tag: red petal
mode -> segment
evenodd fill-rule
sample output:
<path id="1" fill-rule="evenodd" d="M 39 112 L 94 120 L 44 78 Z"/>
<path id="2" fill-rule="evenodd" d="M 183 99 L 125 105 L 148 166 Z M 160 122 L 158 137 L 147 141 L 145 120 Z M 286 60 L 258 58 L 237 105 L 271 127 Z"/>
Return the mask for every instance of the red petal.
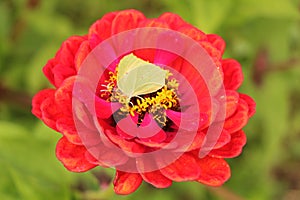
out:
<path id="1" fill-rule="evenodd" d="M 207 122 L 207 115 L 202 113 L 197 113 L 189 112 L 189 110 L 187 110 L 183 112 L 179 112 L 171 110 L 167 110 L 166 113 L 168 118 L 173 121 L 174 125 L 175 124 L 182 129 L 189 131 L 195 131 L 201 128 L 202 125 Z M 198 122 L 198 123 L 195 122 L 199 121 Z"/>
<path id="2" fill-rule="evenodd" d="M 172 181 L 164 176 L 160 171 L 155 171 L 151 172 L 143 173 L 141 175 L 144 180 L 145 181 L 149 183 L 157 188 L 166 188 L 172 185 Z"/>
<path id="3" fill-rule="evenodd" d="M 134 117 L 130 116 L 130 115 L 123 119 L 118 122 L 117 127 L 117 131 L 123 135 L 131 136 L 131 138 L 136 137 L 135 141 L 141 144 L 143 144 L 143 142 L 139 142 L 138 141 L 144 141 L 146 145 L 147 144 L 160 144 L 164 141 L 166 140 L 167 136 L 165 132 L 158 125 L 156 121 L 154 120 L 152 115 L 146 113 L 142 122 L 138 128 L 136 125 L 138 121 L 138 117 L 136 114 Z"/>
<path id="4" fill-rule="evenodd" d="M 206 135 L 202 132 L 198 132 L 195 137 L 192 143 L 187 151 L 192 151 L 198 149 L 202 146 L 205 136 Z"/>
<path id="5" fill-rule="evenodd" d="M 136 136 L 132 134 L 132 135 L 129 134 L 124 131 L 120 128 L 120 125 L 119 127 L 117 123 L 116 130 L 119 136 L 123 137 L 122 138 L 130 140 L 130 139 L 134 139 Z"/>
<path id="6" fill-rule="evenodd" d="M 72 36 L 65 41 L 57 53 L 54 59 L 49 60 L 48 62 L 43 69 L 44 74 L 48 78 L 51 83 L 57 87 L 59 87 L 65 79 L 71 76 L 76 74 L 75 64 L 74 62 L 75 56 L 82 42 L 87 39 L 85 36 Z"/>
<path id="7" fill-rule="evenodd" d="M 62 117 L 62 114 L 57 105 L 54 99 L 54 95 L 55 91 L 54 89 L 47 89 L 41 91 L 37 94 L 35 96 L 32 100 L 32 113 L 39 118 L 42 119 L 45 124 L 51 128 L 55 130 L 57 130 L 56 124 L 56 120 L 61 117 Z"/>
<path id="8" fill-rule="evenodd" d="M 37 117 L 41 119 L 42 117 L 41 105 L 46 99 L 50 98 L 54 98 L 55 89 L 46 89 L 41 91 L 34 96 L 32 100 L 32 113 Z"/>
<path id="9" fill-rule="evenodd" d="M 166 140 L 167 136 L 165 132 L 164 130 L 163 132 L 162 128 L 159 132 L 152 136 L 147 138 L 139 138 L 140 140 L 151 143 L 157 143 L 159 144 Z"/>
<path id="10" fill-rule="evenodd" d="M 45 124 L 55 130 L 57 130 L 57 128 L 56 123 L 57 119 L 61 118 L 63 115 L 57 104 L 54 99 L 54 97 L 50 97 L 46 99 L 42 102 L 42 103 L 40 107 L 42 113 L 42 117 L 41 118 Z"/>
<path id="11" fill-rule="evenodd" d="M 210 186 L 219 186 L 221 185 L 229 179 L 231 174 L 229 165 L 228 165 L 224 159 L 218 158 L 214 158 L 207 156 L 205 158 L 199 159 L 197 161 L 201 171 L 201 173 L 197 180 L 197 181 Z"/>
<path id="12" fill-rule="evenodd" d="M 67 40 L 63 42 L 61 47 L 58 51 L 55 57 L 55 58 L 59 60 L 61 64 L 65 65 L 63 66 L 68 66 L 69 64 L 70 68 L 74 62 L 73 62 L 74 57 L 76 54 L 83 41 L 87 40 L 87 37 L 85 36 L 72 36 L 67 39 Z"/>
<path id="13" fill-rule="evenodd" d="M 160 170 L 163 175 L 171 180 L 179 182 L 183 181 L 187 181 L 194 180 L 198 178 L 200 174 L 200 169 L 197 163 L 195 158 L 187 153 L 185 153 L 181 156 L 175 161 L 169 165 Z"/>
<path id="14" fill-rule="evenodd" d="M 200 148 L 200 156 L 203 157 L 205 157 L 202 155 L 207 155 L 211 150 L 215 149 L 220 148 L 227 144 L 231 141 L 231 134 L 227 131 L 223 129 L 222 131 L 218 132 L 211 132 L 211 130 L 208 134 L 207 131 L 210 129 L 206 129 L 205 131 L 205 135 L 203 136 L 202 141 L 198 149 L 199 150 Z M 196 150 L 195 148 L 192 150 Z"/>
<path id="15" fill-rule="evenodd" d="M 62 137 L 58 142 L 56 148 L 56 154 L 57 158 L 61 161 L 68 170 L 75 172 L 82 172 L 87 171 L 95 167 L 96 165 L 91 163 L 86 159 L 85 155 L 87 151 L 85 147 L 83 146 L 76 145 L 69 142 L 66 137 Z"/>
<path id="16" fill-rule="evenodd" d="M 240 94 L 240 98 L 246 101 L 248 105 L 249 109 L 248 116 L 249 114 L 249 118 L 251 117 L 255 114 L 256 110 L 256 102 L 249 96 L 245 94 Z"/>
<path id="17" fill-rule="evenodd" d="M 95 96 L 95 110 L 97 117 L 101 118 L 102 119 L 106 119 L 110 117 L 113 113 L 119 109 L 122 105 L 118 103 L 114 103 L 108 102 L 99 97 Z"/>
<path id="18" fill-rule="evenodd" d="M 57 119 L 56 125 L 58 130 L 72 143 L 74 144 L 81 145 L 82 143 L 80 138 L 78 135 L 75 125 L 73 117 L 72 102 L 72 92 L 75 79 L 75 76 L 65 79 L 60 88 L 58 88 L 55 94 L 55 100 L 58 106 L 57 110 L 59 110 L 63 113 L 61 117 Z"/>
<path id="19" fill-rule="evenodd" d="M 243 77 L 241 66 L 236 60 L 232 59 L 224 59 L 226 60 L 222 60 L 222 66 L 224 74 L 224 81 L 225 89 L 236 90 L 239 88 L 242 83 L 244 78 Z"/>
<path id="20" fill-rule="evenodd" d="M 203 117 L 205 117 L 205 120 L 204 118 L 203 123 L 201 129 L 202 130 L 206 128 L 210 125 L 212 121 L 214 121 L 217 116 L 217 111 L 219 108 L 219 102 L 218 102 L 210 97 L 204 97 L 199 100 L 199 102 L 200 110 Z M 207 116 L 204 116 L 205 115 Z"/>
<path id="21" fill-rule="evenodd" d="M 207 36 L 208 40 L 214 47 L 218 49 L 221 53 L 222 54 L 224 53 L 225 47 L 226 46 L 224 40 L 219 36 L 215 34 L 208 34 Z"/>
<path id="22" fill-rule="evenodd" d="M 219 148 L 223 146 L 231 141 L 231 134 L 229 134 L 229 132 L 225 130 L 223 130 L 220 135 L 214 146 L 214 148 Z"/>
<path id="23" fill-rule="evenodd" d="M 141 178 L 140 174 L 134 173 L 128 173 L 120 171 L 117 170 L 115 179 L 114 180 L 114 191 L 118 194 L 125 195 L 129 194 L 133 192 L 140 186 L 142 182 L 142 176 Z"/>
<path id="24" fill-rule="evenodd" d="M 229 143 L 218 149 L 212 150 L 209 155 L 214 157 L 227 158 L 232 158 L 237 156 L 241 154 L 243 146 L 246 144 L 246 137 L 243 131 L 241 130 L 232 134 L 231 135 L 231 140 Z"/>
<path id="25" fill-rule="evenodd" d="M 80 122 L 82 123 L 81 125 L 87 128 L 91 129 L 95 129 L 95 128 L 91 121 L 90 117 L 92 113 L 88 113 L 86 106 L 95 106 L 95 105 L 86 105 L 92 101 L 88 101 L 96 95 L 92 94 L 91 96 L 82 96 L 88 92 L 87 90 L 83 91 L 86 93 L 76 94 L 81 95 L 80 100 L 84 99 L 84 105 L 79 101 L 75 103 L 77 99 L 73 99 L 73 87 L 76 77 L 68 77 L 63 83 L 60 88 L 56 91 L 55 95 L 56 101 L 59 106 L 59 110 L 63 111 L 63 115 L 58 119 L 56 124 L 57 128 L 63 135 L 67 137 L 70 142 L 78 145 L 83 144 L 77 132 L 76 126 L 75 126 L 74 117 L 76 117 L 77 121 L 76 125 Z M 101 112 L 101 114 L 105 114 L 110 116 L 111 114 L 112 104 L 107 102 L 107 109 L 111 112 Z M 96 101 L 91 103 L 96 103 L 96 111 L 97 115 L 102 107 L 99 107 L 99 103 L 98 99 L 101 99 L 96 96 Z"/>
<path id="26" fill-rule="evenodd" d="M 98 160 L 92 155 L 87 151 L 86 150 L 85 156 L 88 162 L 98 166 L 98 165 L 104 167 L 110 167 L 108 166 L 107 166 Z"/>
<path id="27" fill-rule="evenodd" d="M 226 118 L 227 118 L 233 115 L 235 112 L 238 106 L 239 97 L 239 93 L 233 90 L 226 90 Z"/>
<path id="28" fill-rule="evenodd" d="M 159 65 L 164 65 L 168 66 L 177 59 L 178 55 L 175 54 L 164 50 L 158 49 L 157 49 L 155 53 L 155 55 L 154 62 L 152 63 Z M 172 44 L 173 46 L 178 45 L 176 44 Z M 164 38 L 163 38 L 164 40 L 166 39 Z M 170 48 L 172 48 L 171 46 Z M 177 46 L 176 48 L 178 48 Z"/>
<path id="29" fill-rule="evenodd" d="M 140 23 L 139 26 L 142 27 L 154 27 L 165 28 L 169 28 L 169 25 L 168 24 L 161 21 L 157 19 L 149 19 L 145 20 L 146 21 Z"/>
<path id="30" fill-rule="evenodd" d="M 113 149 L 106 146 L 111 144 L 109 142 L 108 140 L 108 142 L 104 144 L 100 144 L 92 146 L 93 147 L 88 147 L 89 152 L 91 153 L 94 159 L 92 160 L 88 157 L 87 158 L 89 162 L 91 160 L 91 163 L 97 164 L 100 163 L 102 167 L 102 165 L 103 165 L 111 167 L 114 167 L 122 165 L 126 163 L 126 166 L 129 166 L 127 165 L 128 161 L 128 157 L 119 149 Z M 94 160 L 95 158 L 96 160 L 96 161 Z"/>
<path id="31" fill-rule="evenodd" d="M 201 131 L 201 132 L 194 133 L 196 132 L 187 132 L 181 131 L 177 133 L 176 132 L 172 134 L 177 134 L 175 138 L 173 138 L 174 136 L 169 139 L 166 140 L 171 142 L 164 144 L 164 145 L 171 149 L 174 148 L 176 152 L 189 152 L 198 149 L 200 149 L 203 144 L 203 143 L 205 140 L 205 133 Z M 169 135 L 173 133 L 169 132 L 168 132 Z"/>
<path id="32" fill-rule="evenodd" d="M 189 25 L 185 25 L 187 26 L 183 26 L 177 30 L 181 33 L 182 33 L 195 40 L 198 41 L 206 40 L 207 38 L 206 34 L 201 31 L 193 26 Z"/>
<path id="33" fill-rule="evenodd" d="M 144 117 L 143 122 L 138 126 L 136 125 L 138 121 L 138 117 L 137 115 L 133 116 L 129 115 L 126 117 L 120 120 L 117 124 L 117 131 L 122 135 L 128 138 L 130 138 L 130 136 L 140 138 L 140 140 L 149 141 L 155 139 L 156 139 L 156 142 L 162 141 L 166 139 L 165 133 L 160 131 L 162 131 L 160 127 L 158 126 L 156 121 L 154 120 L 152 115 L 146 113 Z"/>
<path id="34" fill-rule="evenodd" d="M 225 121 L 224 125 L 224 129 L 225 129 L 230 133 L 236 132 L 237 131 L 241 129 L 247 124 L 249 116 L 248 115 L 248 104 L 242 99 L 240 99 L 238 105 L 237 109 L 234 115 L 233 115 Z"/>
<path id="35" fill-rule="evenodd" d="M 156 50 L 154 49 L 137 49 L 139 50 L 134 50 L 134 54 L 139 58 L 150 62 L 153 63 L 155 58 Z M 150 34 L 149 37 L 151 37 Z"/>
<path id="36" fill-rule="evenodd" d="M 223 75 L 221 71 L 222 70 L 214 69 L 208 70 L 205 72 L 206 77 L 210 77 L 209 81 L 205 81 L 203 76 L 199 73 L 199 71 L 190 64 L 184 61 L 181 66 L 181 68 L 180 73 L 187 79 L 190 86 L 186 83 L 180 82 L 184 84 L 179 84 L 179 91 L 183 90 L 183 94 L 184 96 L 187 91 L 191 93 L 190 88 L 192 85 L 193 90 L 198 92 L 196 94 L 199 99 L 199 104 L 201 104 L 201 102 L 202 98 L 216 95 L 219 91 L 220 88 L 223 84 Z M 188 94 L 189 98 L 191 97 Z"/>
<path id="37" fill-rule="evenodd" d="M 168 143 L 160 142 L 147 141 L 143 141 L 139 139 L 135 139 L 134 141 L 145 146 L 155 148 L 161 148 L 167 145 L 168 145 Z"/>
<path id="38" fill-rule="evenodd" d="M 111 28 L 113 19 L 114 19 L 117 14 L 117 12 L 110 12 L 102 17 L 102 18 L 98 20 L 90 27 L 89 32 L 89 40 L 92 35 L 97 35 L 100 40 L 102 41 L 106 39 L 111 36 Z"/>
<path id="39" fill-rule="evenodd" d="M 76 79 L 75 75 L 64 80 L 60 87 L 57 90 L 55 94 L 55 101 L 56 101 L 59 108 L 64 114 L 66 116 L 71 116 L 72 118 L 72 93 L 74 82 Z"/>
<path id="40" fill-rule="evenodd" d="M 168 12 L 163 14 L 157 19 L 164 22 L 170 26 L 170 28 L 176 30 L 183 26 L 187 25 L 187 23 L 178 15 L 171 13 Z"/>
<path id="41" fill-rule="evenodd" d="M 83 41 L 76 54 L 74 59 L 75 65 L 76 70 L 79 71 L 79 70 L 81 66 L 81 65 L 85 59 L 91 51 L 90 44 L 89 46 L 89 41 Z"/>
<path id="42" fill-rule="evenodd" d="M 201 46 L 203 47 L 212 58 L 214 62 L 217 66 L 217 67 L 221 66 L 220 59 L 221 61 L 222 56 L 222 52 L 210 43 L 211 42 L 205 41 L 200 41 Z"/>
<path id="43" fill-rule="evenodd" d="M 105 132 L 107 136 L 110 140 L 121 148 L 126 154 L 131 155 L 131 153 L 143 153 L 145 150 L 145 148 L 141 145 L 133 141 L 129 141 L 111 131 L 107 131 Z"/>
<path id="44" fill-rule="evenodd" d="M 99 124 L 97 126 L 97 130 L 99 131 L 93 132 L 87 132 L 84 140 L 84 144 L 88 147 L 89 152 L 99 161 L 104 164 L 108 166 L 116 166 L 121 165 L 127 162 L 128 160 L 128 156 L 124 154 L 124 153 L 121 148 L 120 148 L 109 140 L 107 135 L 115 134 L 114 133 L 115 129 L 102 120 L 98 119 Z"/>
<path id="45" fill-rule="evenodd" d="M 136 10 L 124 10 L 126 11 L 122 11 L 118 12 L 116 16 L 112 22 L 112 34 L 116 34 L 121 32 L 124 31 L 132 29 L 137 28 L 139 24 L 141 21 L 146 19 L 144 15 L 140 12 Z"/>
<path id="46" fill-rule="evenodd" d="M 45 66 L 44 66 L 42 70 L 43 70 L 44 75 L 45 75 L 52 85 L 56 86 L 54 75 L 54 73 L 52 71 L 54 67 L 55 67 L 58 62 L 54 59 L 56 58 L 53 58 L 49 60 L 48 61 Z"/>
<path id="47" fill-rule="evenodd" d="M 62 95 L 65 99 L 68 97 L 72 97 L 73 94 L 79 101 L 80 103 L 81 101 L 90 113 L 91 115 L 95 115 L 101 119 L 105 119 L 109 118 L 112 114 L 120 108 L 123 106 L 119 103 L 112 103 L 105 100 L 95 95 L 95 94 L 88 86 L 89 83 L 87 83 L 83 81 L 81 82 L 77 81 L 76 84 L 77 89 L 75 93 L 72 94 L 73 87 L 69 89 L 70 93 L 68 96 L 64 95 Z M 72 99 L 70 98 L 71 105 L 74 103 L 74 99 L 72 103 Z"/>
<path id="48" fill-rule="evenodd" d="M 81 139 L 78 134 L 72 117 L 71 118 L 65 117 L 57 120 L 56 124 L 58 131 L 62 133 L 69 141 L 70 142 L 77 145 L 82 145 L 82 143 Z"/>

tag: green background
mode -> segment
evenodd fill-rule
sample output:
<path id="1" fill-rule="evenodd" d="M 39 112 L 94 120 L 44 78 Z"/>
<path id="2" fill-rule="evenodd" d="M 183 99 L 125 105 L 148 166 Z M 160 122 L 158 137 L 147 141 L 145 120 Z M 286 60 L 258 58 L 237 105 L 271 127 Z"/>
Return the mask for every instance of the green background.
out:
<path id="1" fill-rule="evenodd" d="M 68 200 L 82 199 L 86 200 L 107 199 L 158 199 L 166 200 L 183 199 L 187 200 L 202 199 L 223 199 L 227 200 L 252 199 L 300 199 L 300 4 L 299 0 L 153 0 L 4 0 L 0 0 L 0 200 Z M 55 145 L 60 135 L 44 125 L 31 114 L 31 97 L 40 90 L 50 86 L 41 71 L 48 59 L 52 58 L 62 42 L 69 36 L 86 34 L 90 25 L 104 14 L 111 11 L 127 9 L 134 8 L 143 11 L 148 18 L 157 17 L 162 13 L 169 11 L 179 14 L 186 20 L 207 33 L 216 33 L 223 37 L 227 44 L 225 57 L 233 57 L 242 64 L 245 80 L 239 91 L 253 96 L 257 103 L 257 112 L 245 128 L 248 141 L 241 156 L 228 160 L 232 170 L 232 178 L 220 188 L 212 188 L 196 183 L 174 183 L 170 188 L 161 190 L 144 183 L 134 194 L 127 196 L 118 196 L 111 192 L 109 182 L 114 173 L 114 170 L 95 169 L 90 172 L 80 174 L 68 172 L 55 157 Z"/>

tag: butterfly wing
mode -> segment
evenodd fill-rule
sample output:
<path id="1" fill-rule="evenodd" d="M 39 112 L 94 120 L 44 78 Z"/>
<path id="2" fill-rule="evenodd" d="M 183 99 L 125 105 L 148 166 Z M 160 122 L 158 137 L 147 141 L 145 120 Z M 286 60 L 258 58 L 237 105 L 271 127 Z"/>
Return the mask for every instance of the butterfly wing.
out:
<path id="1" fill-rule="evenodd" d="M 167 73 L 167 71 L 162 69 L 159 67 L 155 65 L 151 64 L 146 64 L 148 65 L 141 66 L 135 69 L 136 70 L 138 75 L 136 78 L 136 82 L 134 88 L 133 94 L 131 95 L 135 96 L 152 93 L 162 88 L 165 84 L 165 80 Z"/>
<path id="2" fill-rule="evenodd" d="M 122 92 L 124 94 L 129 97 L 141 95 L 151 93 L 157 91 L 165 85 L 165 79 L 167 71 L 160 68 L 160 67 L 153 64 L 145 61 L 139 58 L 132 54 L 129 54 L 122 59 L 119 64 L 118 67 L 117 83 L 118 87 Z"/>

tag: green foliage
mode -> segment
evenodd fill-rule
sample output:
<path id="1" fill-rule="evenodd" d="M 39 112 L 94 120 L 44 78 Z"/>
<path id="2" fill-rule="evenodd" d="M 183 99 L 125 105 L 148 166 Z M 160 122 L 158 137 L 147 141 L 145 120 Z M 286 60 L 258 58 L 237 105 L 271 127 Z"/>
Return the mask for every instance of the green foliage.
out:
<path id="1" fill-rule="evenodd" d="M 29 199 L 33 200 L 48 199 L 54 199 L 58 196 L 62 199 L 70 199 L 72 196 L 69 186 L 71 181 L 70 177 L 56 159 L 54 155 L 55 141 L 51 134 L 55 134 L 43 127 L 43 129 L 39 128 L 39 131 L 43 131 L 50 135 L 47 139 L 38 138 L 35 134 L 29 132 L 21 126 L 10 122 L 0 121 L 0 155 L 1 159 L 0 164 L 1 169 L 0 172 L 0 199 Z M 64 176 L 64 180 L 60 178 Z"/>
<path id="2" fill-rule="evenodd" d="M 300 183 L 299 179 L 300 153 L 299 143 L 300 131 L 300 60 L 300 21 L 299 0 L 176 0 L 86 0 L 53 0 L 49 1 L 33 0 L 1 0 L 0 5 L 0 166 L 0 199 L 6 200 L 73 199 L 165 199 L 230 199 L 227 193 L 233 193 L 246 199 L 288 199 L 292 191 L 299 191 Z M 60 136 L 33 117 L 30 111 L 30 98 L 38 91 L 47 87 L 51 87 L 41 71 L 48 59 L 52 58 L 62 42 L 71 35 L 86 34 L 90 25 L 104 14 L 114 10 L 120 10 L 130 8 L 140 9 L 148 17 L 155 17 L 164 12 L 170 11 L 179 14 L 184 19 L 207 33 L 216 33 L 223 37 L 227 44 L 225 56 L 234 58 L 242 63 L 245 79 L 240 91 L 254 97 L 257 103 L 257 113 L 245 128 L 248 141 L 243 153 L 239 158 L 229 160 L 232 170 L 232 177 L 224 187 L 225 192 L 209 189 L 197 183 L 174 183 L 169 189 L 159 190 L 145 184 L 134 193 L 128 196 L 117 196 L 109 190 L 100 189 L 96 178 L 91 173 L 77 174 L 68 172 L 55 157 L 55 145 Z M 114 171 L 108 169 L 99 171 L 113 177 Z M 93 173 L 99 173 L 98 168 Z"/>

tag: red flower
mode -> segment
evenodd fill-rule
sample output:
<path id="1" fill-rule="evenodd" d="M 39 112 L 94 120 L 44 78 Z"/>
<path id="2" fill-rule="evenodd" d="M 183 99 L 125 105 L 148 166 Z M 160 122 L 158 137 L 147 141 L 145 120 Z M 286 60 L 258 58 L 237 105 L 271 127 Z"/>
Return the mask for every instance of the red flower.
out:
<path id="1" fill-rule="evenodd" d="M 140 12 L 133 10 L 108 13 L 92 25 L 87 35 L 70 37 L 64 42 L 54 58 L 48 61 L 43 72 L 55 88 L 42 90 L 32 100 L 32 112 L 48 126 L 63 134 L 56 147 L 56 155 L 68 170 L 76 172 L 83 172 L 98 166 L 117 168 L 114 183 L 115 193 L 128 194 L 134 192 L 144 180 L 158 188 L 168 188 L 174 181 L 197 181 L 210 186 L 219 186 L 230 178 L 230 168 L 224 159 L 238 156 L 246 142 L 246 137 L 242 129 L 255 112 L 255 102 L 248 96 L 236 91 L 242 83 L 243 77 L 240 64 L 235 60 L 222 58 L 225 47 L 224 41 L 217 35 L 204 33 L 184 21 L 176 14 L 166 13 L 155 19 L 148 19 Z M 152 38 L 156 39 L 158 47 L 162 46 L 167 39 L 172 40 L 169 33 L 176 35 L 177 44 L 167 43 L 180 52 L 183 47 L 188 48 L 185 44 L 192 41 L 205 51 L 205 56 L 190 53 L 186 55 L 195 60 L 205 70 L 206 76 L 184 57 L 164 48 L 140 48 L 130 49 L 130 43 L 138 38 L 128 38 L 126 34 L 132 34 L 131 30 L 139 30 L 133 34 L 143 33 L 146 40 L 139 42 L 151 45 Z M 152 81 L 147 79 L 152 73 L 145 72 L 148 76 L 138 79 L 143 74 L 139 71 L 133 76 L 137 84 L 133 86 L 129 84 L 131 80 L 123 83 L 121 79 L 132 72 L 126 59 L 132 59 L 135 63 L 132 68 L 138 66 L 139 61 L 149 68 L 150 72 L 155 72 L 155 79 L 158 75 L 167 74 L 163 79 L 164 85 L 148 84 Z M 100 75 L 87 68 L 92 53 L 101 63 L 105 56 L 116 58 L 105 66 L 98 65 L 102 70 Z M 98 79 L 95 85 L 95 90 L 81 87 L 78 83 L 79 77 L 89 79 L 85 73 Z M 126 54 L 117 54 L 117 49 L 104 47 L 107 41 L 118 41 L 117 44 L 125 44 Z M 96 51 L 103 51 L 105 55 L 99 59 Z M 220 126 L 217 133 L 210 128 Z M 144 27 L 152 27 L 158 30 L 149 29 L 145 32 Z M 121 76 L 121 70 L 125 70 L 126 74 Z M 212 66 L 216 69 L 210 69 L 203 66 Z M 92 99 L 92 106 L 89 105 L 88 99 Z M 156 150 L 164 153 L 155 154 Z M 143 154 L 152 155 L 145 158 Z M 206 56 L 209 60 L 201 60 Z M 180 35 L 178 40 L 176 33 Z M 141 70 L 146 68 L 135 68 Z M 222 116 L 222 106 L 224 111 Z"/>

